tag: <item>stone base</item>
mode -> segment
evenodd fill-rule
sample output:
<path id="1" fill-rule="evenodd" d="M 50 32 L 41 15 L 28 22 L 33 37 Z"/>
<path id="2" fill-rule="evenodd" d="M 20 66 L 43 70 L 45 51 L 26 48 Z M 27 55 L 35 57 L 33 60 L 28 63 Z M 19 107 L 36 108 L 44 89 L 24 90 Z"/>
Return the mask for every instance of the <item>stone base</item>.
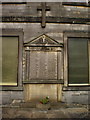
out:
<path id="1" fill-rule="evenodd" d="M 50 101 L 61 101 L 62 87 L 62 85 L 60 84 L 24 84 L 24 99 L 26 102 L 29 101 L 41 101 L 39 100 L 47 97 L 45 96 L 49 96 Z"/>
<path id="2" fill-rule="evenodd" d="M 42 109 L 46 110 L 44 109 L 48 110 L 52 108 L 51 107 L 50 103 L 46 104 L 38 103 L 36 104 L 36 108 L 38 108 L 44 110 Z"/>
<path id="3" fill-rule="evenodd" d="M 50 110 L 44 109 L 41 110 L 41 109 L 36 108 L 36 106 L 34 108 L 33 103 L 23 103 L 24 106 L 20 105 L 21 106 L 13 106 L 7 105 L 9 106 L 3 106 L 2 109 L 2 116 L 4 120 L 4 118 L 8 119 L 12 119 L 10 120 L 20 118 L 20 120 L 26 118 L 44 118 L 42 119 L 47 118 L 47 119 L 52 118 L 70 118 L 71 120 L 75 118 L 88 118 L 88 120 L 89 120 L 90 116 L 90 112 L 88 111 L 87 106 L 82 106 L 72 105 L 72 108 L 71 105 L 68 106 L 63 103 L 57 102 L 59 103 L 49 103 L 51 104 L 51 108 Z M 34 104 L 36 105 L 36 103 Z M 39 107 L 41 107 L 40 105 Z"/>

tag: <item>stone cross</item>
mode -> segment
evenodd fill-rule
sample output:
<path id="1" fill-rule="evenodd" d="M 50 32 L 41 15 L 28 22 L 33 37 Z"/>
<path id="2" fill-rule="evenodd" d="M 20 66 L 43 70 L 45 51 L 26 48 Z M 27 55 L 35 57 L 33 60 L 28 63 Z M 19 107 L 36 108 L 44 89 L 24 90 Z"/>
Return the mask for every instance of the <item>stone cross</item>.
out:
<path id="1" fill-rule="evenodd" d="M 45 28 L 46 24 L 46 11 L 49 11 L 50 9 L 50 7 L 46 6 L 46 4 L 47 3 L 43 2 L 40 4 L 42 5 L 37 8 L 38 11 L 42 11 L 42 23 L 41 24 L 42 28 Z"/>

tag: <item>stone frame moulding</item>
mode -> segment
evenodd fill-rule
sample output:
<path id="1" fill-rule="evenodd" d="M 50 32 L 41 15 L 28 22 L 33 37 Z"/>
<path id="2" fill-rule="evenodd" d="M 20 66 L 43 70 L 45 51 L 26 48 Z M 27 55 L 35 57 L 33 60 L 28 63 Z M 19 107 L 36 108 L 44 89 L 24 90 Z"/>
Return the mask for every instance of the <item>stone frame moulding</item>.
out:
<path id="1" fill-rule="evenodd" d="M 84 85 L 79 84 L 75 85 L 69 85 L 68 82 L 68 38 L 71 37 L 78 38 L 76 37 L 83 38 L 90 38 L 90 31 L 64 31 L 63 33 L 64 47 L 64 83 L 63 90 L 67 90 L 74 91 L 72 90 L 77 91 L 75 90 L 79 91 L 77 90 L 86 91 L 90 90 L 90 81 L 89 79 L 89 84 L 86 85 L 82 84 Z"/>
<path id="2" fill-rule="evenodd" d="M 29 62 L 25 61 L 29 64 L 27 65 L 26 63 L 26 66 L 30 66 L 29 65 L 30 53 L 29 52 L 31 51 L 30 48 L 32 48 L 32 50 L 36 51 L 38 50 L 41 51 L 43 51 L 39 49 L 43 48 L 44 51 L 46 47 L 47 48 L 54 47 L 52 48 L 56 47 L 54 48 L 60 48 L 58 51 L 58 49 L 54 51 L 62 53 L 60 52 L 62 52 L 63 44 L 64 43 L 60 43 L 46 35 L 47 34 L 43 34 L 41 35 L 38 37 L 28 42 L 24 43 L 25 50 L 26 54 L 27 52 L 29 56 L 27 59 L 28 61 Z M 62 84 L 63 83 L 63 79 L 51 80 L 52 81 L 44 80 L 40 80 L 36 81 L 38 80 L 31 81 L 30 82 L 29 77 L 26 77 L 29 79 L 25 81 L 24 79 L 23 82 L 24 84 L 27 83 L 25 84 L 30 83 L 32 84 L 41 83 L 45 84 L 50 83 L 54 84 L 57 83 L 55 84 L 60 83 Z M 33 47 L 37 47 L 36 50 L 33 49 L 36 49 Z M 49 49 L 49 51 L 53 51 L 51 50 Z M 29 72 L 29 68 L 27 68 L 28 70 Z"/>
<path id="3" fill-rule="evenodd" d="M 2 29 L 2 33 L 0 34 L 1 38 L 3 36 L 10 36 L 8 37 L 13 36 L 11 37 L 17 36 L 19 38 L 18 43 L 18 47 L 19 45 L 18 50 L 18 66 L 17 73 L 18 75 L 17 79 L 18 85 L 16 86 L 7 86 L 9 85 L 5 86 L 2 86 L 2 90 L 5 90 L 3 91 L 8 90 L 8 91 L 19 90 L 17 91 L 23 90 L 23 88 L 22 84 L 23 86 L 22 81 L 22 65 L 23 51 L 23 29 L 15 29 L 9 28 L 11 29 L 6 28 L 4 29 Z"/>

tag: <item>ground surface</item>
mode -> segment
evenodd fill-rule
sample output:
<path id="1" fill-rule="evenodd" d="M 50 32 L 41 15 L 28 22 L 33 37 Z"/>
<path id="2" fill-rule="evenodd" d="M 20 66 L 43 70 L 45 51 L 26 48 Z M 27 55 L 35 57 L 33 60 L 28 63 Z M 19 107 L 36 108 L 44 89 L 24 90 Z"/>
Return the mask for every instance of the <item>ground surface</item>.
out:
<path id="1" fill-rule="evenodd" d="M 8 105 L 6 105 L 2 106 L 2 117 L 5 118 L 71 118 L 69 119 L 76 118 L 88 118 L 88 119 L 90 118 L 89 109 L 88 105 L 72 104 L 67 104 L 59 102 L 55 103 L 51 103 L 50 106 L 52 107 L 48 108 L 36 108 L 36 103 L 28 102 L 29 103 L 19 102 L 13 102 L 12 104 Z"/>

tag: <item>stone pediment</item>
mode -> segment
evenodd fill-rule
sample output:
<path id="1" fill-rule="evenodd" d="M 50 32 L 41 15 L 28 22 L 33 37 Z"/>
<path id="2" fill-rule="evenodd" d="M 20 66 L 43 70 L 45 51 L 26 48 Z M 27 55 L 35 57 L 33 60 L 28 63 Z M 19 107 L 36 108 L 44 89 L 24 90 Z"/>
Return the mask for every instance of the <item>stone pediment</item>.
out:
<path id="1" fill-rule="evenodd" d="M 55 40 L 48 36 L 44 34 L 26 43 L 24 43 L 24 46 L 63 46 L 63 44 L 58 42 L 58 41 Z"/>

